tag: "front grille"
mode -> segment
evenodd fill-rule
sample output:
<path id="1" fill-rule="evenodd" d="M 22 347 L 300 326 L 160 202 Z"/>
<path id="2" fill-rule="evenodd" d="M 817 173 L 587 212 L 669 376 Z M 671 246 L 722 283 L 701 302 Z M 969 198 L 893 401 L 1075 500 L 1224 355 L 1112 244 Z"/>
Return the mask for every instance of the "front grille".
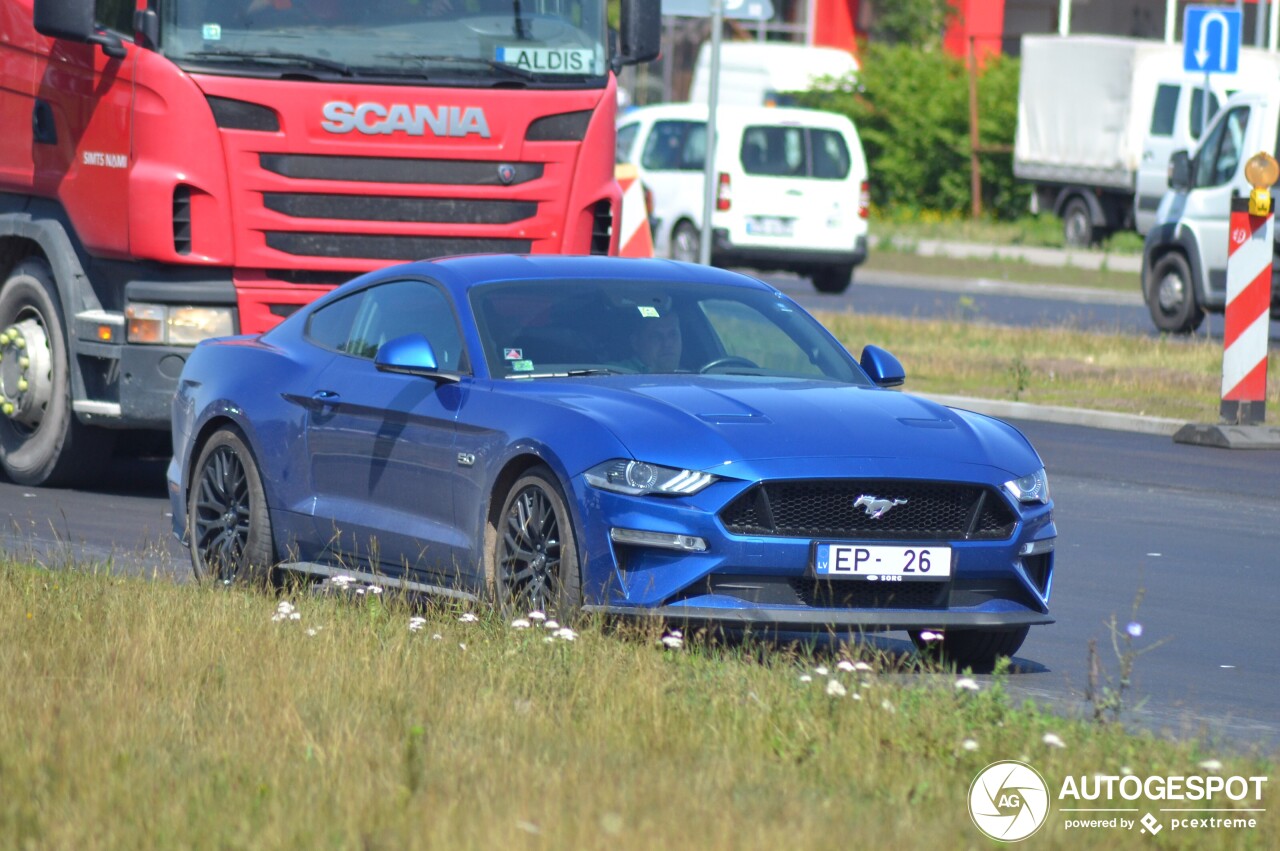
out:
<path id="1" fill-rule="evenodd" d="M 264 154 L 259 154 L 261 167 L 269 172 L 296 179 L 402 184 L 427 184 L 481 186 L 511 186 L 533 181 L 542 178 L 544 167 L 541 163 L 501 164 L 493 162 L 454 160 L 433 160 L 402 158 L 350 157 L 294 154 Z"/>
<path id="2" fill-rule="evenodd" d="M 950 582 L 919 582 L 883 583 L 862 581 L 833 581 L 798 578 L 790 580 L 790 584 L 805 605 L 822 608 L 893 609 L 945 609 L 949 604 Z"/>
<path id="3" fill-rule="evenodd" d="M 748 489 L 721 511 L 719 517 L 732 534 L 787 537 L 876 540 L 1004 540 L 1012 535 L 1016 522 L 1015 514 L 1004 499 L 990 487 L 962 483 L 907 480 L 818 480 L 810 481 L 770 481 Z M 863 507 L 854 506 L 864 496 L 900 502 L 874 520 Z"/>
<path id="4" fill-rule="evenodd" d="M 270 231 L 265 234 L 267 245 L 275 250 L 298 256 L 341 258 L 358 258 L 393 261 L 406 261 L 461 254 L 492 253 L 530 253 L 531 240 L 491 238 L 471 238 L 342 234 Z"/>
<path id="5" fill-rule="evenodd" d="M 266 208 L 294 218 L 394 222 L 416 222 L 499 225 L 512 223 L 533 217 L 537 211 L 537 202 L 446 198 L 375 197 L 359 195 L 280 193 L 264 193 L 263 200 Z"/>

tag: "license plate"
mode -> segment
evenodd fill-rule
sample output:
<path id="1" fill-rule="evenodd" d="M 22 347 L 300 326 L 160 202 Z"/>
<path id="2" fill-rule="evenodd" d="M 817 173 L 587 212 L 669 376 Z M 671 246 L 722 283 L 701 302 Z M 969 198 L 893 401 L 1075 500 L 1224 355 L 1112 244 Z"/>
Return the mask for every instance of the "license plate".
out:
<path id="1" fill-rule="evenodd" d="M 879 581 L 944 580 L 951 577 L 952 548 L 945 546 L 912 546 L 818 543 L 815 548 L 814 569 L 816 576 L 823 578 L 846 578 Z"/>
<path id="2" fill-rule="evenodd" d="M 756 216 L 748 218 L 746 225 L 747 233 L 751 235 L 764 236 L 792 236 L 794 220 L 788 218 Z"/>

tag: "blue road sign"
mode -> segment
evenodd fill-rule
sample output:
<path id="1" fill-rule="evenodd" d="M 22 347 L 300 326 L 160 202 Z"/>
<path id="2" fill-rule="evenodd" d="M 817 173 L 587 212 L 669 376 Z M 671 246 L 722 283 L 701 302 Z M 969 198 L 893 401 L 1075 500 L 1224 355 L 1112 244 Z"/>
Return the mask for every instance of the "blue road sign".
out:
<path id="1" fill-rule="evenodd" d="M 1238 68 L 1242 24 L 1240 11 L 1218 6 L 1189 6 L 1185 9 L 1183 33 L 1184 46 L 1183 57 L 1185 71 L 1204 73 L 1235 73 Z"/>

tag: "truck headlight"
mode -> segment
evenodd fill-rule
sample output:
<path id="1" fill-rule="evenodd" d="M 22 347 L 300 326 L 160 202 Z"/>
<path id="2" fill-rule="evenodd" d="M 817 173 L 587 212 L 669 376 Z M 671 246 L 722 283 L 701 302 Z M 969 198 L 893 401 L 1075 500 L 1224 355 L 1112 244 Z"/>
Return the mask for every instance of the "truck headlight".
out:
<path id="1" fill-rule="evenodd" d="M 206 338 L 228 336 L 235 333 L 233 308 L 227 307 L 182 306 L 134 303 L 126 307 L 127 341 L 133 343 L 185 346 L 193 346 Z"/>

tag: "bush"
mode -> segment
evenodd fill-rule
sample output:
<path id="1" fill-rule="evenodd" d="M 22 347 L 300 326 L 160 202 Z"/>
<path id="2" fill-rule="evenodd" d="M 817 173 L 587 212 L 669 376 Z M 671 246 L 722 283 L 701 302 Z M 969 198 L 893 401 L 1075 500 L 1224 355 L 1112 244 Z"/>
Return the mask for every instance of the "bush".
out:
<path id="1" fill-rule="evenodd" d="M 968 212 L 970 208 L 970 154 L 968 78 L 964 61 L 940 51 L 924 51 L 905 45 L 868 44 L 862 50 L 862 69 L 854 82 L 801 94 L 797 99 L 803 105 L 846 114 L 856 123 L 868 157 L 872 200 L 877 206 Z M 1030 188 L 1015 181 L 1012 170 L 1012 149 L 1017 117 L 1018 61 L 1000 55 L 988 58 L 979 76 L 980 161 L 983 211 L 998 218 L 1014 218 L 1026 213 Z"/>

